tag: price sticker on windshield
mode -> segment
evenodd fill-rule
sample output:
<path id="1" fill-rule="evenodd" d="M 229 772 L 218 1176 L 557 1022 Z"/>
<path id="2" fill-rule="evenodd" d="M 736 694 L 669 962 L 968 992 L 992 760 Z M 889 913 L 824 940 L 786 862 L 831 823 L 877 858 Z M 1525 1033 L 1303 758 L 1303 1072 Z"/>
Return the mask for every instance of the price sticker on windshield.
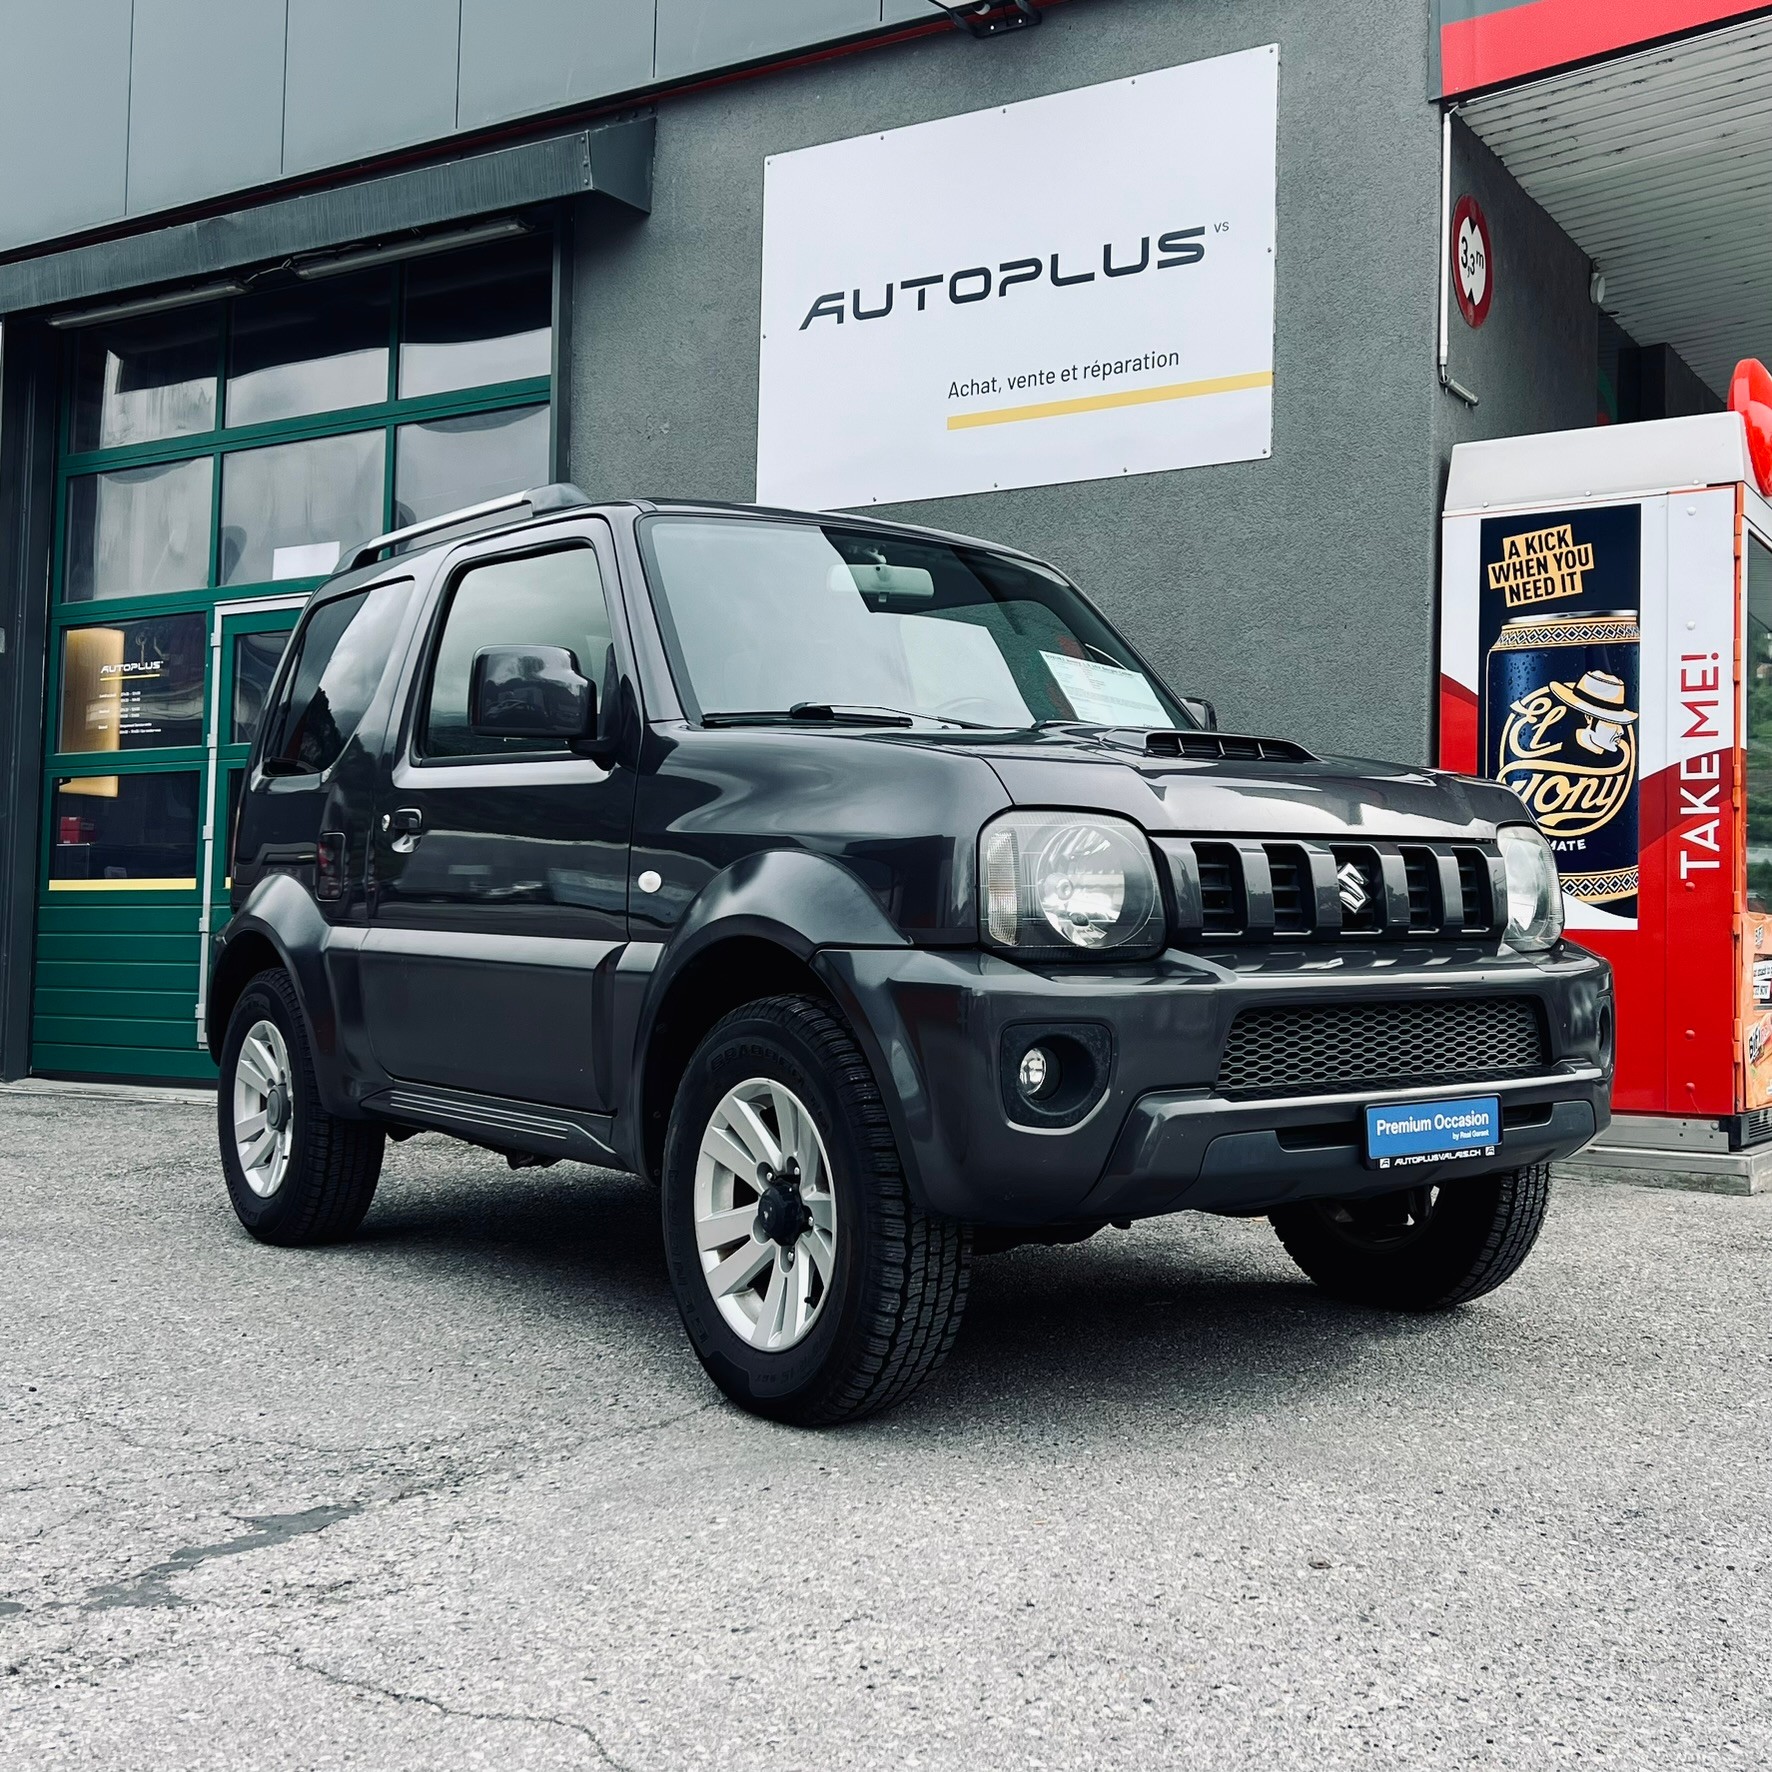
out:
<path id="1" fill-rule="evenodd" d="M 1079 721 L 1107 726 L 1152 727 L 1167 728 L 1173 725 L 1146 678 L 1139 672 L 1098 662 L 1043 651 L 1040 655 Z"/>

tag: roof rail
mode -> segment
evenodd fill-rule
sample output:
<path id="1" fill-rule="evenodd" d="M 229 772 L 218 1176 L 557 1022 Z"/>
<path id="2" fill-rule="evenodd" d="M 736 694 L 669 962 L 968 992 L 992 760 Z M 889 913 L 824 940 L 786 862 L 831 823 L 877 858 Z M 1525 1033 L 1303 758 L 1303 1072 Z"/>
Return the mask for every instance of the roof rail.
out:
<path id="1" fill-rule="evenodd" d="M 535 516 L 589 504 L 588 496 L 573 484 L 561 482 L 503 496 L 434 517 L 386 533 L 346 550 L 332 573 L 335 577 L 374 562 L 383 552 L 456 527 L 472 521 L 525 507 Z"/>

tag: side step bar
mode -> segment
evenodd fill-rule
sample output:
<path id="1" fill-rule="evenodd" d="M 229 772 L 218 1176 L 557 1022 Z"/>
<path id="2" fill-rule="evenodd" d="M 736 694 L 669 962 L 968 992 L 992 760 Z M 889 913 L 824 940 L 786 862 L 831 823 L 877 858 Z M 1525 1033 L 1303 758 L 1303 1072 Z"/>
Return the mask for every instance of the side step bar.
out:
<path id="1" fill-rule="evenodd" d="M 361 1105 L 375 1114 L 406 1125 L 445 1132 L 474 1144 L 502 1152 L 521 1151 L 545 1158 L 574 1160 L 606 1167 L 625 1168 L 613 1146 L 613 1116 L 482 1095 L 427 1084 L 398 1083 L 364 1098 Z"/>

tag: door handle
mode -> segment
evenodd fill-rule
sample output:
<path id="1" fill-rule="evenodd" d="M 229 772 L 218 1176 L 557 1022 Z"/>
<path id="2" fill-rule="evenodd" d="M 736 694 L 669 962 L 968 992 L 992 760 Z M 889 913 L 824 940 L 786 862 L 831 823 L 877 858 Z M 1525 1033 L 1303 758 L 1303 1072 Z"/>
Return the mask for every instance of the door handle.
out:
<path id="1" fill-rule="evenodd" d="M 416 847 L 423 830 L 423 814 L 419 808 L 405 807 L 394 811 L 386 822 L 393 836 L 392 847 L 396 853 L 411 853 Z"/>

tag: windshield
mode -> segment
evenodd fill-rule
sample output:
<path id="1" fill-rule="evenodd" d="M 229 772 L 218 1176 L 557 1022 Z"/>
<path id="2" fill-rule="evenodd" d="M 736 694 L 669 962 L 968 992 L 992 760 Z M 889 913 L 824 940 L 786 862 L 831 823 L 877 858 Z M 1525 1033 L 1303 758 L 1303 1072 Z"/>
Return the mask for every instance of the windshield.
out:
<path id="1" fill-rule="evenodd" d="M 982 549 L 826 525 L 701 517 L 653 519 L 643 527 L 667 642 L 682 686 L 703 718 L 739 714 L 809 717 L 897 713 L 925 720 L 998 729 L 1025 729 L 1048 721 L 1165 728 L 1194 725 L 1168 692 L 1064 580 L 1049 569 Z"/>

